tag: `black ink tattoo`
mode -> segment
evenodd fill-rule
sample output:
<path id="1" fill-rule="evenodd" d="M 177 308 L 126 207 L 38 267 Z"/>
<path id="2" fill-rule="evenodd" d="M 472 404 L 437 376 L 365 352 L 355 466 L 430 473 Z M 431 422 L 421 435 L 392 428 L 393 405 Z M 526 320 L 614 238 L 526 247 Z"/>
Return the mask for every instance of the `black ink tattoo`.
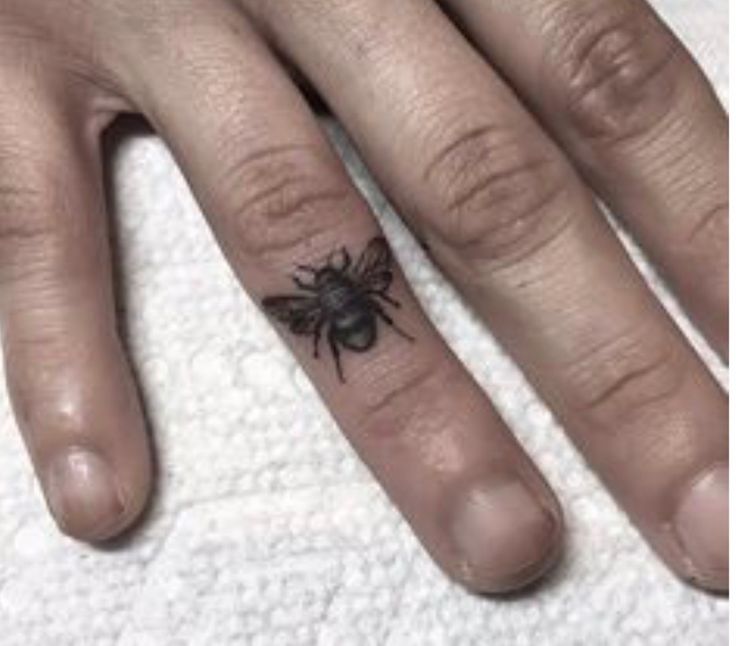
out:
<path id="1" fill-rule="evenodd" d="M 293 334 L 313 337 L 313 357 L 319 358 L 323 329 L 327 327 L 327 337 L 339 380 L 344 383 L 345 378 L 341 361 L 341 348 L 363 354 L 377 343 L 379 319 L 408 341 L 413 342 L 414 338 L 400 328 L 386 311 L 384 303 L 398 309 L 402 305 L 388 294 L 394 277 L 391 267 L 392 259 L 390 248 L 384 237 L 375 237 L 368 244 L 355 264 L 349 251 L 344 247 L 338 252 L 333 252 L 320 267 L 300 265 L 296 268 L 302 273 L 292 275 L 292 281 L 303 294 L 283 295 L 264 298 L 262 304 L 267 314 L 288 327 Z"/>

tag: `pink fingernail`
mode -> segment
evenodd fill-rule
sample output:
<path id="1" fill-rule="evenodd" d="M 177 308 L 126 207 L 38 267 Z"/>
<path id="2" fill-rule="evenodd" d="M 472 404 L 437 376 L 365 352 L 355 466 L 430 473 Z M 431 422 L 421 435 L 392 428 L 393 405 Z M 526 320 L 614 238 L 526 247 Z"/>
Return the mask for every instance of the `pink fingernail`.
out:
<path id="1" fill-rule="evenodd" d="M 99 540 L 105 538 L 118 524 L 125 511 L 125 507 L 114 475 L 108 463 L 98 455 L 82 448 L 74 448 L 54 458 L 48 468 L 45 481 L 46 496 L 52 513 L 63 531 L 77 538 L 85 540 Z"/>
<path id="2" fill-rule="evenodd" d="M 477 484 L 463 495 L 453 513 L 450 530 L 457 548 L 465 562 L 469 577 L 478 581 L 482 580 L 489 591 L 500 591 L 516 587 L 534 578 L 543 572 L 557 546 L 559 522 L 523 481 L 515 477 L 492 477 L 489 481 Z"/>
<path id="3" fill-rule="evenodd" d="M 727 465 L 719 465 L 697 478 L 683 496 L 673 519 L 675 532 L 683 548 L 699 573 L 707 577 L 727 574 L 729 563 L 728 500 L 728 476 L 729 470 Z"/>

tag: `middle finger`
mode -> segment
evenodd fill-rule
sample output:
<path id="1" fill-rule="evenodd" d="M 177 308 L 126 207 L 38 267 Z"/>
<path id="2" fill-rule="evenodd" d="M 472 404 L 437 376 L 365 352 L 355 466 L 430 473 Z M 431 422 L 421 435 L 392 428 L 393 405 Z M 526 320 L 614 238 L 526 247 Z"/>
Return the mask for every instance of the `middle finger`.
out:
<path id="1" fill-rule="evenodd" d="M 250 3 L 266 32 L 307 74 L 352 133 L 369 164 L 446 272 L 454 279 L 555 410 L 578 445 L 662 557 L 682 575 L 714 588 L 726 586 L 727 536 L 722 516 L 707 527 L 702 521 L 708 509 L 724 507 L 726 491 L 726 398 L 644 283 L 567 160 L 505 86 L 433 4 L 423 0 L 347 2 L 332 0 L 319 3 Z"/>

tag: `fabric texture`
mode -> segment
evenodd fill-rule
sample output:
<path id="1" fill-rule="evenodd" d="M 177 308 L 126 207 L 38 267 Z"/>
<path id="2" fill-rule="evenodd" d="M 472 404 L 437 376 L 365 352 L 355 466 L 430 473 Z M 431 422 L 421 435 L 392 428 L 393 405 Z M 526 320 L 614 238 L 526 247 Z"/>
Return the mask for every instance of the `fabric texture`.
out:
<path id="1" fill-rule="evenodd" d="M 160 478 L 153 509 L 144 525 L 119 545 L 101 551 L 59 536 L 47 515 L 3 393 L 0 400 L 0 642 L 6 646 L 93 646 L 348 645 L 436 646 L 481 644 L 516 645 L 711 645 L 727 643 L 727 601 L 685 586 L 659 563 L 479 321 L 475 320 L 405 232 L 338 129 L 328 122 L 327 126 L 359 185 L 372 202 L 414 287 L 434 321 L 498 406 L 561 497 L 567 514 L 568 538 L 564 562 L 541 588 L 511 599 L 479 599 L 462 591 L 437 570 L 340 434 L 303 375 L 258 310 L 244 296 L 218 250 L 180 174 L 163 144 L 151 134 L 139 133 L 120 140 L 111 159 L 118 251 L 127 334 L 145 395 L 158 453 Z M 728 81 L 726 0 L 658 0 L 655 4 L 692 49 L 726 102 Z M 665 293 L 665 301 L 691 335 L 692 330 Z M 724 371 L 697 340 L 720 379 Z M 664 293 L 654 274 L 645 267 L 646 276 Z"/>

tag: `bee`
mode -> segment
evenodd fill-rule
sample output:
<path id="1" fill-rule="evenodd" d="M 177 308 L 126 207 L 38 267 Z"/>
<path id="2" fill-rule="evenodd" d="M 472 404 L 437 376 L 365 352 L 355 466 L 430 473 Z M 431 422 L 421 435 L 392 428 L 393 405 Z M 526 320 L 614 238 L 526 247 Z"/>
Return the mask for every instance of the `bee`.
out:
<path id="1" fill-rule="evenodd" d="M 267 297 L 261 302 L 268 315 L 288 328 L 291 333 L 300 336 L 313 336 L 313 358 L 319 358 L 322 339 L 325 330 L 339 380 L 346 383 L 341 360 L 341 349 L 361 353 L 369 351 L 377 343 L 379 320 L 409 342 L 414 342 L 414 338 L 398 326 L 387 312 L 384 304 L 398 310 L 402 305 L 388 294 L 394 277 L 391 267 L 392 255 L 387 241 L 380 236 L 369 241 L 356 263 L 345 246 L 329 255 L 323 266 L 297 265 L 298 272 L 290 276 L 301 293 Z"/>

